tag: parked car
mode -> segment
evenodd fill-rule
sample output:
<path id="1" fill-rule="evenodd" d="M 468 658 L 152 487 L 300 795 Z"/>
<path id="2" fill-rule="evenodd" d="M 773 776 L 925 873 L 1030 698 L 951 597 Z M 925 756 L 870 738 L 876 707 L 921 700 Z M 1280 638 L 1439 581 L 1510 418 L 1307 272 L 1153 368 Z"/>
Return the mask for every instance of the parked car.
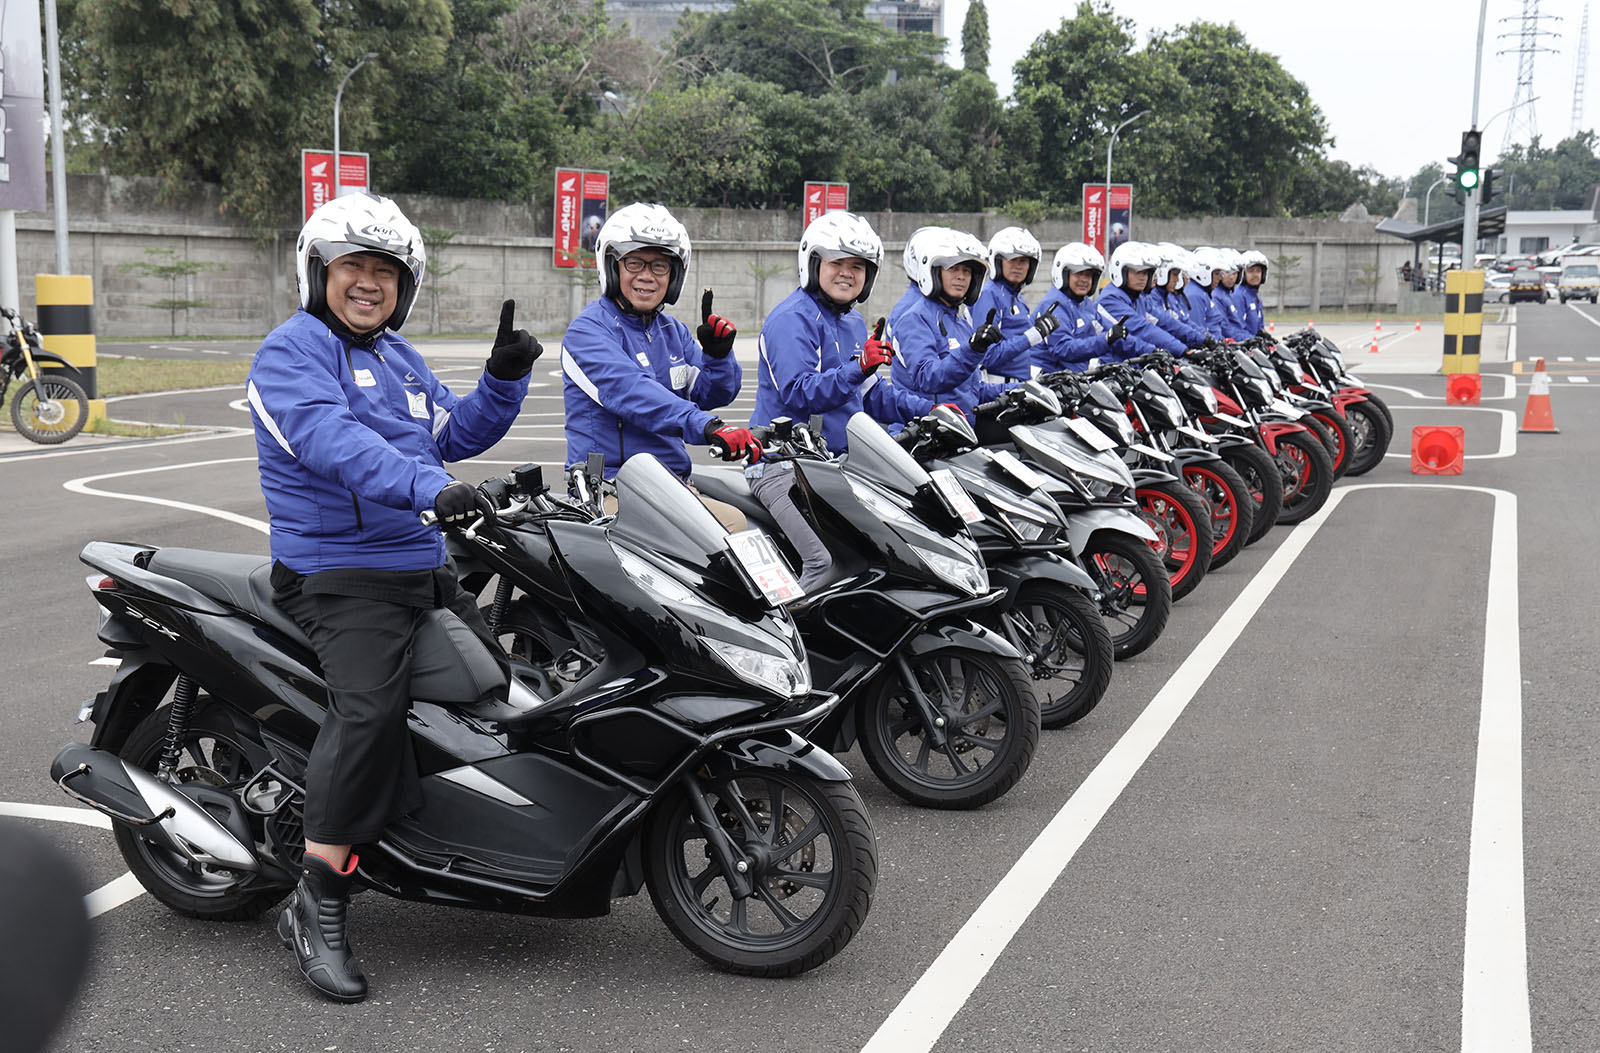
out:
<path id="1" fill-rule="evenodd" d="M 1484 303 L 1505 303 L 1512 277 L 1510 272 L 1489 272 L 1485 278 Z"/>
<path id="2" fill-rule="evenodd" d="M 1525 301 L 1535 301 L 1542 304 L 1548 301 L 1549 293 L 1542 275 L 1534 268 L 1524 267 L 1518 269 L 1512 274 L 1504 301 L 1513 304 Z"/>

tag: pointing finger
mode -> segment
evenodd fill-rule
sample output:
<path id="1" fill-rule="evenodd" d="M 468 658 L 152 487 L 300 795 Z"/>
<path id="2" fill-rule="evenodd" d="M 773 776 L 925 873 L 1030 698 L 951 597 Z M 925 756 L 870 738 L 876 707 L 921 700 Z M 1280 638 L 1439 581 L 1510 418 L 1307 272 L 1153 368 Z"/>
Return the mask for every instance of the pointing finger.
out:
<path id="1" fill-rule="evenodd" d="M 515 301 L 511 299 L 503 301 L 499 322 L 498 331 L 493 346 L 502 346 L 509 343 L 513 332 Z"/>
<path id="2" fill-rule="evenodd" d="M 702 312 L 702 322 L 708 322 L 712 314 L 713 292 L 711 288 L 705 288 L 703 293 L 701 306 Z"/>
<path id="3" fill-rule="evenodd" d="M 994 325 L 995 317 L 997 312 L 995 308 L 991 308 L 988 313 L 985 325 Z"/>
<path id="4" fill-rule="evenodd" d="M 886 322 L 886 317 L 880 317 L 875 324 L 874 330 L 872 335 L 874 340 L 881 341 L 885 330 Z"/>

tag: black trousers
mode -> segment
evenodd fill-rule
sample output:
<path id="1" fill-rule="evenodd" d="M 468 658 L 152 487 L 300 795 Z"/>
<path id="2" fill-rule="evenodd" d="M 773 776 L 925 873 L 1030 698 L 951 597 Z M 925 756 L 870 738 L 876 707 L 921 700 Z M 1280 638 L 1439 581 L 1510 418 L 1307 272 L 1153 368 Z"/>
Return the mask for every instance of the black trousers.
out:
<path id="1" fill-rule="evenodd" d="M 329 689 L 329 709 L 310 754 L 306 775 L 305 832 L 307 840 L 333 845 L 372 843 L 390 822 L 422 806 L 417 765 L 406 722 L 411 701 L 411 645 L 422 613 L 437 607 L 448 608 L 472 628 L 498 658 L 500 649 L 477 610 L 476 598 L 460 586 L 449 564 L 432 571 L 331 570 L 304 576 L 275 563 L 272 580 L 277 604 L 298 623 L 312 642 Z"/>

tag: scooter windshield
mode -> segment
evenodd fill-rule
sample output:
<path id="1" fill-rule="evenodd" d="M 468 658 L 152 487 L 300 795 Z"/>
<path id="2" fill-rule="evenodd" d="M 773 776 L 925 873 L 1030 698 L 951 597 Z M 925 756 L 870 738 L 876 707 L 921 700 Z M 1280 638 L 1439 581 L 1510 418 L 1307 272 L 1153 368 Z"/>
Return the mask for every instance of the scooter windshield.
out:
<path id="1" fill-rule="evenodd" d="M 625 539 L 647 552 L 654 552 L 705 572 L 710 570 L 713 558 L 726 551 L 727 531 L 684 483 L 661 464 L 653 455 L 639 454 L 628 458 L 614 478 L 618 512 L 608 532 L 613 536 Z"/>
<path id="2" fill-rule="evenodd" d="M 846 430 L 849 446 L 848 463 L 852 472 L 902 494 L 911 495 L 920 487 L 931 484 L 931 476 L 908 452 L 899 445 L 879 423 L 865 413 L 859 411 L 848 420 Z"/>

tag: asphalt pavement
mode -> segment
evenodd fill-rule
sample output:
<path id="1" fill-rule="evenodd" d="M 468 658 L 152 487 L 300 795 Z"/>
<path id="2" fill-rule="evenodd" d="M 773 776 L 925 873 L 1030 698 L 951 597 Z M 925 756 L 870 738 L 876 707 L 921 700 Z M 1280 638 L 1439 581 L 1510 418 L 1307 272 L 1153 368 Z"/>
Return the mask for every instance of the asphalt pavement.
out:
<path id="1" fill-rule="evenodd" d="M 600 920 L 555 922 L 356 897 L 351 936 L 374 984 L 366 1004 L 336 1007 L 310 995 L 272 933 L 273 918 L 209 925 L 175 915 L 130 886 L 109 832 L 50 784 L 48 763 L 63 742 L 88 737 L 74 713 L 108 679 L 77 551 L 92 538 L 266 553 L 249 418 L 236 388 L 113 402 L 117 418 L 204 424 L 192 435 L 159 440 L 78 439 L 52 450 L 0 433 L 0 478 L 6 483 L 5 736 L 0 741 L 0 814 L 19 815 L 63 846 L 85 873 L 97 942 L 92 973 L 55 1048 L 70 1050 L 814 1050 L 1268 1051 L 1600 1049 L 1592 989 L 1600 912 L 1600 848 L 1592 834 L 1600 787 L 1593 686 L 1597 673 L 1593 507 L 1600 438 L 1600 310 L 1552 305 L 1517 308 L 1515 323 L 1486 332 L 1482 405 L 1444 404 L 1439 325 L 1385 327 L 1373 353 L 1365 326 L 1328 328 L 1396 418 L 1391 454 L 1371 474 L 1339 483 L 1326 511 L 1296 527 L 1277 527 L 1176 605 L 1166 633 L 1147 654 L 1117 665 L 1108 697 L 1080 724 L 1043 734 L 1031 771 L 1014 792 L 975 813 L 936 813 L 901 804 L 849 753 L 877 833 L 882 872 L 868 923 L 836 960 L 793 981 L 761 981 L 715 973 L 677 944 L 641 895 Z M 527 460 L 557 466 L 563 454 L 556 348 L 548 347 L 513 433 L 457 475 L 474 480 Z M 1413 476 L 1408 455 L 1413 426 L 1464 426 L 1467 464 L 1461 476 Z M 1547 358 L 1558 434 L 1518 434 L 1535 355 Z M 418 342 L 447 384 L 469 387 L 482 365 L 483 345 Z M 727 417 L 749 410 L 752 383 Z M 740 341 L 749 377 L 754 344 Z"/>

